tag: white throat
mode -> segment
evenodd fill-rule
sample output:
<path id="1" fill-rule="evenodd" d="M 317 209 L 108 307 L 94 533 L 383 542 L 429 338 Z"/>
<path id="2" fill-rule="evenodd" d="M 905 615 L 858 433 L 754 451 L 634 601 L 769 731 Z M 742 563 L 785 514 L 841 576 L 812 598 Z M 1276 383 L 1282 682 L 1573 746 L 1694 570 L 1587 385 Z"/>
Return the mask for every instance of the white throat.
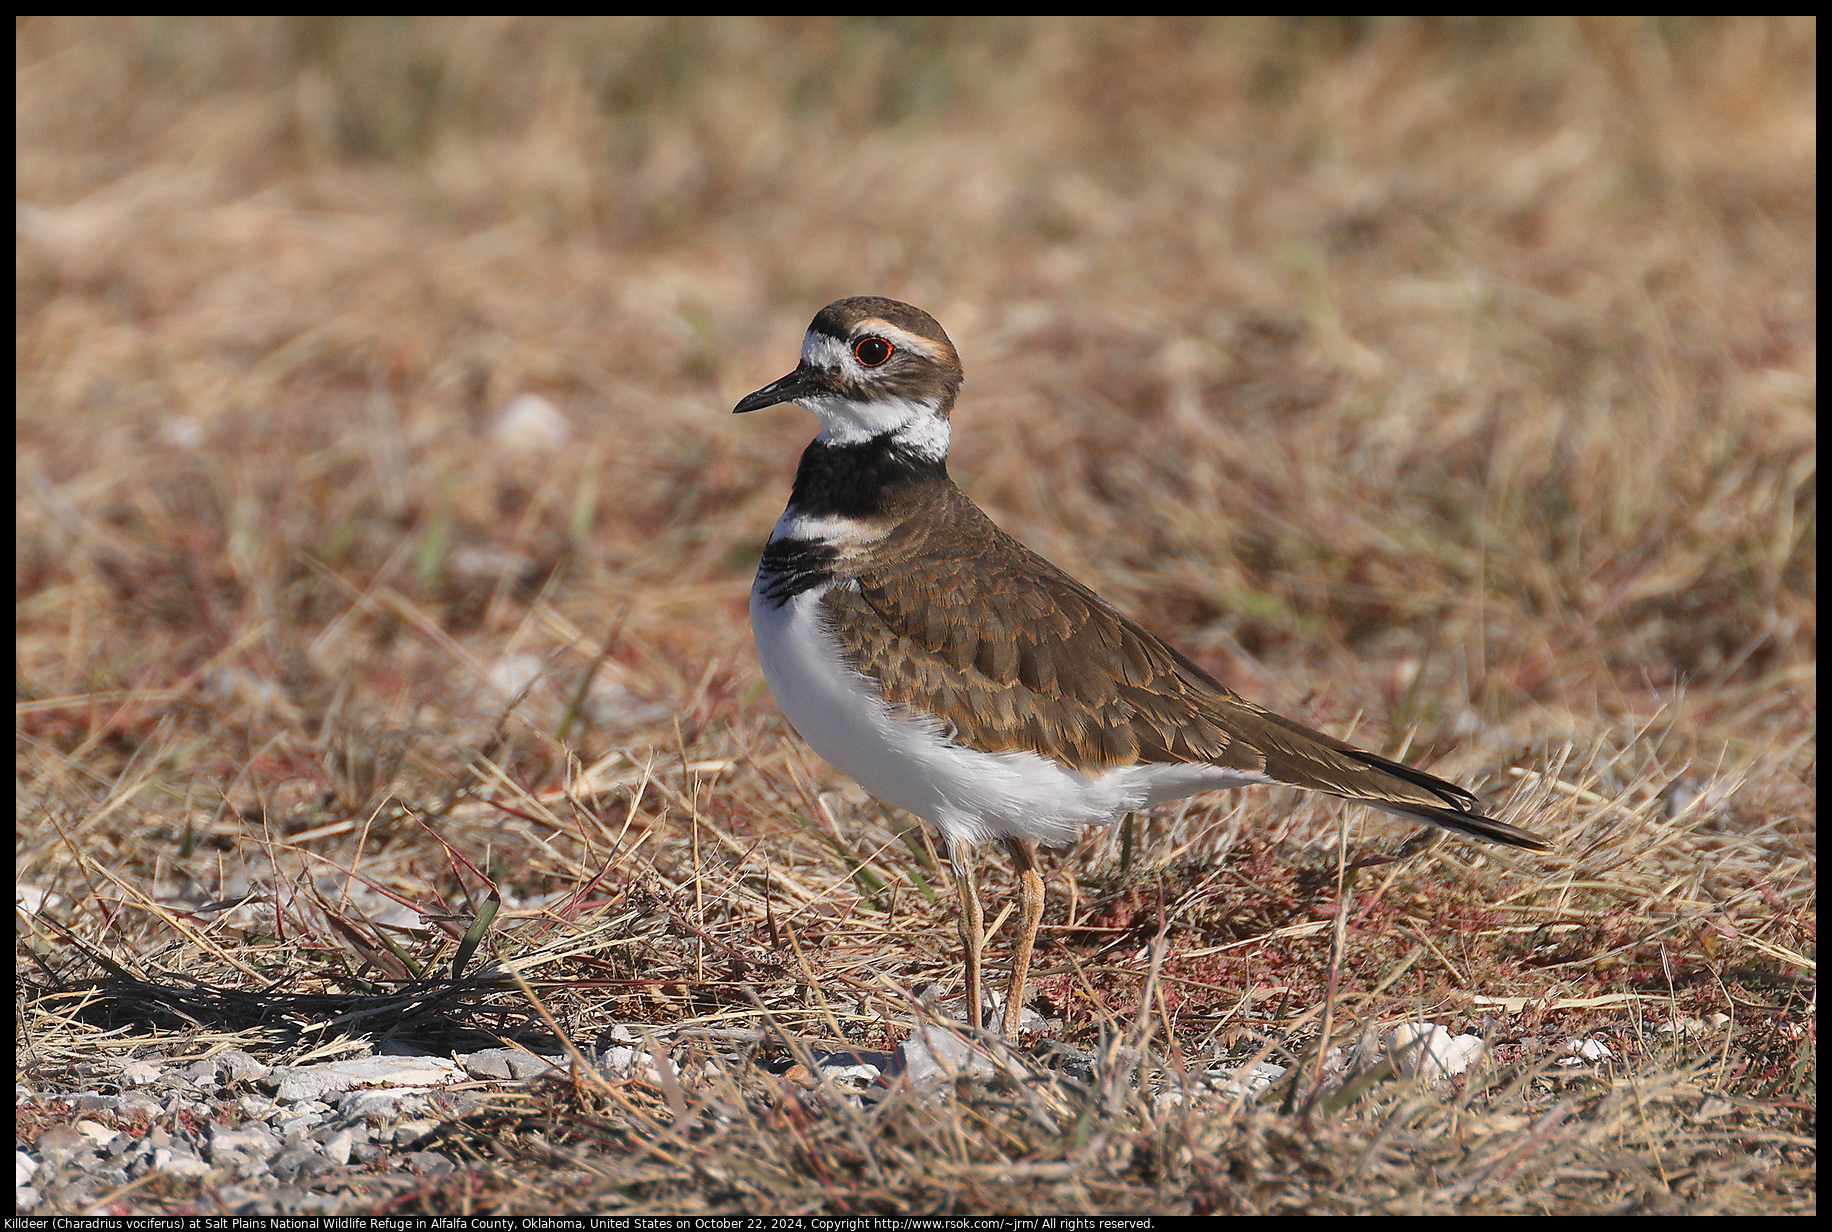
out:
<path id="1" fill-rule="evenodd" d="M 823 444 L 841 446 L 858 444 L 887 435 L 897 444 L 918 455 L 933 460 L 945 459 L 951 439 L 950 423 L 933 404 L 901 398 L 889 398 L 864 402 L 835 397 L 810 397 L 797 400 L 798 404 L 815 415 L 822 425 L 816 439 Z"/>

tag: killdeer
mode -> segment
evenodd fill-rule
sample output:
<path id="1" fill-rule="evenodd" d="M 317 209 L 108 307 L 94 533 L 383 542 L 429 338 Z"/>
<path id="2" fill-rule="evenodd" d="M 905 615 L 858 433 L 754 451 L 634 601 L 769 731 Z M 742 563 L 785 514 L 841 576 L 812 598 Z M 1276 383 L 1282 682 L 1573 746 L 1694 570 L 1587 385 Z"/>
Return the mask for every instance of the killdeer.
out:
<path id="1" fill-rule="evenodd" d="M 1015 864 L 1020 901 L 1019 933 L 1003 1015 L 1003 1035 L 1014 1040 L 1045 896 L 1037 849 L 1070 844 L 1084 826 L 1110 824 L 1132 810 L 1214 789 L 1278 783 L 1327 793 L 1473 838 L 1514 847 L 1545 850 L 1542 837 L 1482 815 L 1475 795 L 1440 778 L 1317 732 L 1247 701 L 994 524 L 948 476 L 949 416 L 964 377 L 956 350 L 937 321 L 915 307 L 882 297 L 838 299 L 814 316 L 795 371 L 740 400 L 734 414 L 792 401 L 816 415 L 821 431 L 803 452 L 788 503 L 762 554 L 749 605 L 762 670 L 783 713 L 808 744 L 877 798 L 928 821 L 945 841 L 961 900 L 966 1006 L 971 1026 L 980 1028 L 983 913 L 971 857 L 975 844 L 1000 839 Z"/>

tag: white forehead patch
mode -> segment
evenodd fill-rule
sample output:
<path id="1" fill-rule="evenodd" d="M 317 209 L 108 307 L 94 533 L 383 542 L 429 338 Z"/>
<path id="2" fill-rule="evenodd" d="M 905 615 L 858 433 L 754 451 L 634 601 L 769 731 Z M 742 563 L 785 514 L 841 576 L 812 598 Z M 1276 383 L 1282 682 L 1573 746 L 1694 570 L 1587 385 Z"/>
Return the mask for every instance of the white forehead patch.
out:
<path id="1" fill-rule="evenodd" d="M 853 359 L 849 349 L 844 343 L 824 333 L 811 330 L 806 333 L 802 349 L 802 360 L 813 366 L 826 369 L 840 369 Z"/>

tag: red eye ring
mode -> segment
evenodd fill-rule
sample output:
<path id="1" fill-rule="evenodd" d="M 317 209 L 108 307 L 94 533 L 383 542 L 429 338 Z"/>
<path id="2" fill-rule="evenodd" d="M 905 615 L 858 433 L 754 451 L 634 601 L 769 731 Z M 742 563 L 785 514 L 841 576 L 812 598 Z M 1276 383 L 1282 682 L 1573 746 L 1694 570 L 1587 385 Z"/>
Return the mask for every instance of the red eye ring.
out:
<path id="1" fill-rule="evenodd" d="M 895 349 L 887 340 L 876 336 L 869 336 L 856 342 L 853 349 L 854 356 L 863 367 L 872 368 L 880 366 L 889 360 Z"/>

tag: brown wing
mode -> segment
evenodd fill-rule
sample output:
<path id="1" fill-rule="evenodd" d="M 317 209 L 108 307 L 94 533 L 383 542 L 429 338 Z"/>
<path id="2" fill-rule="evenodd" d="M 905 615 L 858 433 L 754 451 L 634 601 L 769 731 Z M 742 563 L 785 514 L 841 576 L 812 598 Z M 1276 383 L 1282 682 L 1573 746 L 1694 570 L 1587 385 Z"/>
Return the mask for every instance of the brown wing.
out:
<path id="1" fill-rule="evenodd" d="M 888 699 L 951 717 L 953 738 L 987 751 L 1030 750 L 1085 771 L 1152 762 L 1202 762 L 1374 804 L 1424 821 L 1512 845 L 1544 846 L 1538 837 L 1479 815 L 1475 796 L 1443 780 L 1313 731 L 1240 698 L 1180 653 L 1119 613 L 1093 592 L 1007 535 L 950 483 L 934 508 L 897 526 L 855 574 L 857 585 L 835 587 L 823 599 L 848 662 L 876 681 Z"/>

